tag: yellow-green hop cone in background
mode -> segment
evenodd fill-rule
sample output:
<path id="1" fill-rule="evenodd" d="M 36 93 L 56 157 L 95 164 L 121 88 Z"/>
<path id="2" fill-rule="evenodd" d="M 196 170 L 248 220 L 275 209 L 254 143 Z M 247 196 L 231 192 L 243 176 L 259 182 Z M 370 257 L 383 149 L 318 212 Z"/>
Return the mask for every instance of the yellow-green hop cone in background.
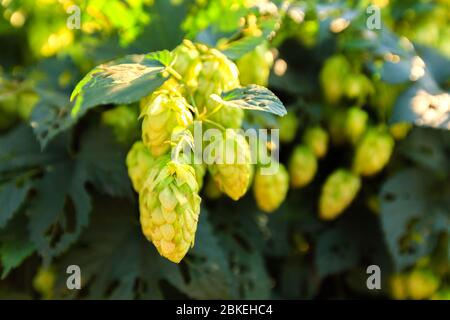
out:
<path id="1" fill-rule="evenodd" d="M 368 96 L 374 92 L 374 89 L 371 82 L 369 78 L 368 78 L 363 74 L 348 74 L 345 78 L 344 87 L 344 91 L 346 96 L 351 99 L 355 99 L 358 104 L 363 104 Z"/>
<path id="2" fill-rule="evenodd" d="M 316 157 L 312 149 L 305 145 L 298 145 L 294 150 L 289 161 L 289 172 L 291 184 L 292 188 L 300 188 L 305 186 L 310 183 L 313 179 L 317 171 L 318 166 Z"/>
<path id="3" fill-rule="evenodd" d="M 335 104 L 340 100 L 344 93 L 345 87 L 344 87 L 347 74 L 351 71 L 351 67 L 345 56 L 341 55 L 336 55 L 327 59 L 324 64 L 320 73 L 320 83 L 326 99 L 328 103 Z"/>
<path id="4" fill-rule="evenodd" d="M 279 130 L 279 136 L 280 142 L 285 143 L 289 143 L 293 141 L 296 135 L 297 130 L 299 125 L 299 122 L 294 112 L 288 112 L 284 117 L 280 117 L 276 120 L 278 120 Z"/>
<path id="5" fill-rule="evenodd" d="M 266 42 L 256 47 L 253 51 L 246 54 L 240 58 L 236 63 L 238 67 L 239 71 L 239 78 L 242 85 L 247 86 L 245 85 L 255 84 L 263 86 L 267 86 L 271 67 L 272 67 L 274 60 L 273 55 L 268 46 Z"/>
<path id="6" fill-rule="evenodd" d="M 223 137 L 225 138 L 219 140 L 214 150 L 218 152 L 211 152 L 210 159 L 208 160 L 209 166 L 208 165 L 209 171 L 220 191 L 226 193 L 232 200 L 237 200 L 245 194 L 249 186 L 252 172 L 251 155 L 250 148 L 244 136 L 229 130 L 227 132 Z"/>
<path id="7" fill-rule="evenodd" d="M 335 145 L 339 146 L 346 142 L 347 138 L 346 127 L 347 114 L 347 110 L 337 109 L 332 111 L 329 115 L 328 122 L 328 128 L 330 136 L 331 142 Z"/>
<path id="8" fill-rule="evenodd" d="M 253 186 L 253 192 L 258 207 L 265 212 L 270 213 L 278 209 L 285 199 L 289 188 L 289 176 L 284 166 L 280 163 L 277 172 L 264 174 L 261 167 L 258 167 L 256 171 Z"/>
<path id="9" fill-rule="evenodd" d="M 53 298 L 56 279 L 56 275 L 55 271 L 53 267 L 44 268 L 40 266 L 37 272 L 33 279 L 33 288 L 41 294 L 42 298 L 47 300 Z"/>
<path id="10" fill-rule="evenodd" d="M 353 170 L 358 174 L 365 176 L 371 176 L 377 173 L 383 169 L 389 161 L 393 151 L 394 145 L 394 140 L 389 133 L 382 129 L 375 128 L 371 128 L 364 135 L 356 147 L 353 163 Z"/>
<path id="11" fill-rule="evenodd" d="M 104 112 L 102 115 L 102 123 L 111 128 L 114 134 L 116 141 L 122 144 L 127 144 L 131 142 L 135 139 L 138 134 L 138 117 L 139 115 L 136 109 L 131 106 L 121 105 L 114 108 Z"/>
<path id="12" fill-rule="evenodd" d="M 328 147 L 329 137 L 327 131 L 319 126 L 315 126 L 307 129 L 306 130 L 303 135 L 303 143 L 311 149 L 317 158 L 321 158 L 325 156 L 327 152 Z"/>
<path id="13" fill-rule="evenodd" d="M 127 155 L 126 162 L 129 176 L 132 182 L 133 187 L 136 192 L 140 192 L 143 185 L 154 162 L 154 159 L 147 148 L 145 146 L 142 141 L 138 141 L 133 144 Z"/>
<path id="14" fill-rule="evenodd" d="M 395 140 L 402 140 L 408 135 L 412 128 L 412 124 L 407 122 L 401 122 L 393 124 L 389 127 L 389 131 Z"/>
<path id="15" fill-rule="evenodd" d="M 390 276 L 389 281 L 389 292 L 393 299 L 400 300 L 404 300 L 408 298 L 407 278 L 406 275 L 399 273 Z"/>
<path id="16" fill-rule="evenodd" d="M 142 128 L 142 140 L 154 157 L 160 156 L 167 152 L 170 148 L 170 140 L 173 129 L 178 126 L 183 127 L 189 126 L 193 121 L 193 116 L 184 97 L 176 92 L 167 90 L 159 90 L 154 93 L 152 98 L 144 109 L 141 116 L 143 117 Z"/>
<path id="17" fill-rule="evenodd" d="M 450 301 L 450 287 L 445 288 L 441 289 L 434 294 L 433 295 L 431 298 L 433 300 L 445 300 Z"/>
<path id="18" fill-rule="evenodd" d="M 194 244 L 195 235 L 200 211 L 200 205 L 201 199 L 198 194 L 198 186 L 193 167 L 188 165 L 169 161 L 169 157 L 163 157 L 151 168 L 148 178 L 144 184 L 139 197 L 140 207 L 140 220 L 142 230 L 147 239 L 153 243 L 161 255 L 173 262 L 179 263 Z"/>
<path id="19" fill-rule="evenodd" d="M 353 107 L 347 110 L 345 125 L 346 135 L 349 141 L 354 144 L 358 141 L 365 131 L 367 126 L 368 116 L 367 112 L 357 107 Z"/>
<path id="20" fill-rule="evenodd" d="M 206 197 L 212 200 L 215 200 L 221 197 L 222 193 L 210 175 L 208 177 L 204 190 Z"/>
<path id="21" fill-rule="evenodd" d="M 431 270 L 427 268 L 420 268 L 412 271 L 408 276 L 407 281 L 408 293 L 411 298 L 415 300 L 418 300 L 430 298 L 438 289 L 440 285 L 440 281 L 438 277 Z"/>
<path id="22" fill-rule="evenodd" d="M 323 185 L 319 201 L 319 215 L 322 220 L 332 220 L 338 217 L 352 202 L 355 198 L 361 186 L 361 180 L 359 176 L 345 169 L 337 169 L 328 177 Z"/>

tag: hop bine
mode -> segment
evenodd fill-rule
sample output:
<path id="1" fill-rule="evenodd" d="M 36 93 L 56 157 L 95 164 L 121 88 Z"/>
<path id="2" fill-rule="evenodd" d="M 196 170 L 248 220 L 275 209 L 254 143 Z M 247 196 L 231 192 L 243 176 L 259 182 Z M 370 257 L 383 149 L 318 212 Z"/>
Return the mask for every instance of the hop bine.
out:
<path id="1" fill-rule="evenodd" d="M 198 185 L 193 167 L 186 164 L 178 163 L 169 160 L 169 157 L 163 157 L 152 168 L 147 179 L 144 184 L 139 197 L 140 207 L 140 218 L 142 230 L 147 239 L 153 243 L 160 254 L 175 263 L 179 263 L 187 253 L 190 247 L 194 246 L 194 241 L 200 209 L 200 205 L 201 199 L 198 194 Z"/>

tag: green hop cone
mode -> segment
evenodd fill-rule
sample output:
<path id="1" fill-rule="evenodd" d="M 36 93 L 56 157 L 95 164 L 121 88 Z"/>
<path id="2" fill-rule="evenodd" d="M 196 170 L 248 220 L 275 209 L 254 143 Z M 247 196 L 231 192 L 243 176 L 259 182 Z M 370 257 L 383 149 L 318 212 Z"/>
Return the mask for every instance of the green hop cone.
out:
<path id="1" fill-rule="evenodd" d="M 196 104 L 200 111 L 206 107 L 209 113 L 217 107 L 217 103 L 213 100 L 209 98 L 211 94 L 215 94 L 219 95 L 226 91 L 239 87 L 239 72 L 237 66 L 222 53 L 215 49 L 208 49 L 204 48 L 201 56 L 202 66 L 198 76 L 198 83 L 194 97 Z"/>
<path id="2" fill-rule="evenodd" d="M 345 169 L 337 169 L 328 177 L 323 185 L 319 201 L 319 215 L 322 220 L 332 220 L 338 217 L 351 203 L 355 198 L 361 186 L 361 181 L 360 177 Z"/>
<path id="3" fill-rule="evenodd" d="M 336 55 L 331 57 L 326 60 L 320 73 L 320 83 L 326 99 L 329 103 L 334 104 L 338 102 L 344 94 L 345 86 L 344 88 L 345 80 L 347 75 L 350 71 L 351 67 L 345 56 L 341 55 Z"/>
<path id="4" fill-rule="evenodd" d="M 219 110 L 208 116 L 208 120 L 209 119 L 221 125 L 226 128 L 237 129 L 241 127 L 244 119 L 244 111 L 243 109 L 226 106 L 221 106 Z M 214 106 L 218 106 L 218 104 L 214 104 Z M 211 109 L 214 110 L 214 108 Z"/>
<path id="5" fill-rule="evenodd" d="M 315 126 L 313 127 L 307 128 L 303 136 L 303 143 L 311 149 L 317 158 L 323 158 L 327 152 L 328 146 L 328 142 L 329 138 L 328 134 L 324 129 L 319 126 Z"/>
<path id="6" fill-rule="evenodd" d="M 236 63 L 238 67 L 239 71 L 239 76 L 241 84 L 245 86 L 246 85 L 255 84 L 263 86 L 267 86 L 271 67 L 272 67 L 274 61 L 273 56 L 271 52 L 268 47 L 266 42 L 256 47 L 253 51 L 246 54 L 239 59 Z"/>
<path id="7" fill-rule="evenodd" d="M 202 67 L 200 56 L 200 53 L 196 46 L 190 41 L 185 39 L 182 44 L 176 47 L 173 51 L 175 58 L 175 62 L 172 68 L 179 73 L 182 77 L 186 84 L 191 88 L 195 88 L 198 84 L 198 77 Z"/>
<path id="8" fill-rule="evenodd" d="M 169 157 L 165 156 L 158 161 L 151 169 L 148 178 L 144 184 L 139 197 L 140 207 L 140 219 L 142 230 L 147 239 L 153 243 L 161 255 L 173 262 L 179 263 L 194 244 L 194 240 L 200 211 L 200 205 L 201 199 L 198 194 L 198 186 L 193 167 L 188 165 L 169 161 Z"/>
<path id="9" fill-rule="evenodd" d="M 35 276 L 34 276 L 32 284 L 34 289 L 41 294 L 42 298 L 47 300 L 53 298 L 56 279 L 56 273 L 53 267 L 47 267 L 49 268 L 39 267 L 39 268 Z"/>
<path id="10" fill-rule="evenodd" d="M 211 177 L 209 175 L 204 189 L 205 196 L 206 195 L 209 199 L 214 200 L 219 199 L 222 194 L 222 193 L 214 181 Z"/>
<path id="11" fill-rule="evenodd" d="M 316 157 L 312 149 L 305 145 L 298 145 L 294 150 L 289 161 L 289 170 L 291 185 L 294 188 L 300 188 L 305 186 L 310 183 L 313 179 L 317 171 L 318 166 Z"/>
<path id="12" fill-rule="evenodd" d="M 433 295 L 431 298 L 433 300 L 443 300 L 450 301 L 450 287 L 443 287 L 445 288 L 441 289 L 434 294 Z"/>
<path id="13" fill-rule="evenodd" d="M 407 279 L 406 275 L 398 273 L 399 274 L 394 274 L 390 276 L 389 280 L 389 284 L 390 294 L 394 299 L 399 300 L 404 300 L 408 298 Z"/>
<path id="14" fill-rule="evenodd" d="M 234 200 L 237 200 L 245 194 L 249 186 L 252 172 L 251 155 L 250 148 L 244 136 L 231 130 L 227 130 L 226 134 L 214 144 L 213 152 L 209 156 L 209 171 L 220 191 L 225 193 Z"/>
<path id="15" fill-rule="evenodd" d="M 328 128 L 330 135 L 331 140 L 333 144 L 338 146 L 343 144 L 347 140 L 346 127 L 347 114 L 346 110 L 341 109 L 337 109 L 331 111 L 329 115 L 328 124 Z"/>
<path id="16" fill-rule="evenodd" d="M 163 89 L 154 93 L 152 98 L 144 109 L 142 113 L 143 120 L 142 125 L 142 139 L 144 143 L 151 152 L 153 156 L 157 157 L 162 155 L 170 149 L 170 140 L 173 129 L 178 126 L 185 127 L 189 126 L 193 121 L 193 117 L 190 111 L 187 101 L 177 92 Z"/>
<path id="17" fill-rule="evenodd" d="M 154 162 L 153 158 L 149 151 L 141 141 L 136 141 L 133 145 L 128 153 L 126 160 L 128 171 L 129 176 L 132 182 L 133 188 L 137 191 L 135 192 L 140 192 L 143 185 Z"/>
<path id="18" fill-rule="evenodd" d="M 429 298 L 436 292 L 440 285 L 440 281 L 438 277 L 431 270 L 427 268 L 414 269 L 408 276 L 407 281 L 407 286 L 409 295 L 412 299 L 417 300 L 425 299 Z"/>
<path id="19" fill-rule="evenodd" d="M 297 130 L 299 125 L 299 122 L 294 112 L 289 112 L 283 117 L 278 118 L 279 132 L 279 134 L 280 142 L 285 143 L 289 143 L 293 141 L 296 135 Z"/>
<path id="20" fill-rule="evenodd" d="M 258 207 L 265 212 L 270 213 L 278 209 L 285 199 L 289 188 L 289 176 L 284 166 L 280 162 L 278 169 L 275 173 L 268 173 L 264 174 L 261 167 L 257 168 L 254 179 L 253 190 L 254 196 Z"/>
<path id="21" fill-rule="evenodd" d="M 400 122 L 393 124 L 389 127 L 389 131 L 395 140 L 402 140 L 408 135 L 412 128 L 412 124 L 407 122 Z"/>
<path id="22" fill-rule="evenodd" d="M 348 140 L 354 144 L 358 141 L 365 131 L 367 126 L 368 116 L 367 112 L 357 107 L 353 107 L 347 110 L 345 125 L 345 129 Z"/>
<path id="23" fill-rule="evenodd" d="M 366 101 L 366 97 L 373 93 L 374 91 L 371 81 L 363 74 L 348 74 L 345 78 L 344 87 L 344 91 L 346 96 L 350 99 L 356 100 L 358 104 L 362 104 Z"/>
<path id="24" fill-rule="evenodd" d="M 356 148 L 353 163 L 353 168 L 356 173 L 365 176 L 371 176 L 377 173 L 383 169 L 389 161 L 394 147 L 394 140 L 384 129 L 370 128 L 359 142 Z"/>
<path id="25" fill-rule="evenodd" d="M 138 133 L 138 112 L 132 106 L 121 105 L 114 108 L 104 112 L 102 115 L 102 123 L 111 128 L 113 132 L 115 138 L 117 142 L 127 145 L 131 142 L 137 137 Z"/>

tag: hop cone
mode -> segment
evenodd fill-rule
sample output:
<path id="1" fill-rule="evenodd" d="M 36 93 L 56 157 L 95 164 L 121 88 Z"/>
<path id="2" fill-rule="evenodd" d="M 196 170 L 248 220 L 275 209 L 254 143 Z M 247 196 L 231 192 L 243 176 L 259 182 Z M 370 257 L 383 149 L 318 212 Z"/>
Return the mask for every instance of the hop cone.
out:
<path id="1" fill-rule="evenodd" d="M 139 193 L 147 177 L 152 165 L 154 160 L 149 151 L 142 142 L 143 141 L 139 141 L 134 143 L 134 144 L 128 153 L 126 160 L 126 162 L 128 169 L 128 173 L 131 180 L 134 188 Z"/>
<path id="2" fill-rule="evenodd" d="M 389 131 L 395 140 L 401 140 L 405 138 L 408 135 L 412 128 L 412 124 L 407 122 L 399 122 L 390 126 Z"/>
<path id="3" fill-rule="evenodd" d="M 320 73 L 320 81 L 325 97 L 328 102 L 333 104 L 339 102 L 344 93 L 345 87 L 344 88 L 345 79 L 351 68 L 349 63 L 345 57 L 341 55 L 335 55 L 325 61 L 324 65 Z"/>
<path id="4" fill-rule="evenodd" d="M 391 276 L 389 280 L 390 293 L 393 298 L 397 300 L 402 300 L 407 299 L 408 295 L 407 284 L 407 277 L 403 274 L 398 273 Z"/>
<path id="5" fill-rule="evenodd" d="M 163 89 L 154 93 L 152 98 L 142 112 L 143 119 L 142 128 L 142 134 L 143 142 L 151 152 L 153 156 L 157 157 L 167 152 L 170 148 L 169 142 L 173 129 L 178 126 L 186 127 L 192 123 L 193 118 L 185 98 L 176 92 Z"/>
<path id="6" fill-rule="evenodd" d="M 255 178 L 253 186 L 254 197 L 259 208 L 265 212 L 270 213 L 277 209 L 282 203 L 285 199 L 288 191 L 289 185 L 289 176 L 284 166 L 280 162 L 279 167 L 276 173 L 272 174 L 267 174 L 265 175 L 261 173 L 261 168 L 256 169 Z"/>
<path id="7" fill-rule="evenodd" d="M 217 112 L 208 117 L 211 120 L 218 123 L 227 128 L 237 129 L 241 127 L 244 117 L 244 110 L 239 108 L 235 108 L 227 106 L 222 106 Z M 210 105 L 218 106 L 218 104 L 212 104 Z M 211 107 L 211 110 L 214 110 L 214 107 Z"/>
<path id="8" fill-rule="evenodd" d="M 328 148 L 328 133 L 322 128 L 318 126 L 308 128 L 305 132 L 303 136 L 303 141 L 305 145 L 309 147 L 317 158 L 321 158 L 325 156 Z"/>
<path id="9" fill-rule="evenodd" d="M 195 172 L 193 168 L 186 164 L 182 164 L 169 161 L 168 157 L 163 157 L 152 168 L 140 194 L 140 219 L 142 230 L 147 239 L 153 243 L 160 254 L 175 263 L 179 263 L 194 244 L 194 241 L 200 209 L 200 205 L 201 199 L 198 194 L 198 185 L 195 176 Z"/>
<path id="10" fill-rule="evenodd" d="M 37 272 L 33 279 L 33 286 L 35 290 L 41 294 L 43 299 L 51 299 L 54 294 L 54 288 L 56 280 L 56 273 L 53 267 L 46 268 L 40 267 Z"/>
<path id="11" fill-rule="evenodd" d="M 388 162 L 392 153 L 394 145 L 394 140 L 388 133 L 382 130 L 372 128 L 362 138 L 356 148 L 355 155 L 353 161 L 353 167 L 356 173 L 365 176 L 370 176 L 375 174 L 382 170 Z"/>
<path id="12" fill-rule="evenodd" d="M 283 117 L 279 118 L 278 117 L 279 131 L 279 137 L 281 142 L 285 143 L 289 143 L 293 141 L 295 137 L 299 124 L 298 120 L 294 112 L 289 112 L 288 114 Z"/>
<path id="13" fill-rule="evenodd" d="M 340 145 L 344 143 L 347 139 L 346 126 L 347 114 L 346 110 L 337 109 L 339 110 L 333 110 L 329 116 L 328 129 L 330 133 L 330 138 L 334 145 Z"/>
<path id="14" fill-rule="evenodd" d="M 436 292 L 440 285 L 440 280 L 430 269 L 426 268 L 420 268 L 412 271 L 409 275 L 407 279 L 407 285 L 409 296 L 413 299 L 417 300 L 429 298 Z"/>
<path id="15" fill-rule="evenodd" d="M 216 107 L 217 103 L 210 99 L 210 95 L 214 93 L 219 95 L 223 92 L 233 89 L 239 86 L 239 73 L 236 65 L 223 54 L 219 51 L 215 49 L 210 49 L 202 48 L 203 53 L 201 57 L 202 61 L 202 67 L 198 76 L 198 85 L 194 96 L 197 106 L 201 111 L 205 106 L 210 112 Z"/>
<path id="16" fill-rule="evenodd" d="M 351 99 L 356 99 L 359 103 L 363 103 L 369 94 L 373 93 L 373 87 L 371 82 L 365 75 L 361 74 L 350 74 L 346 76 L 344 86 L 345 95 Z"/>
<path id="17" fill-rule="evenodd" d="M 347 137 L 352 143 L 356 143 L 363 134 L 366 129 L 367 122 L 368 118 L 368 114 L 363 110 L 356 107 L 353 107 L 347 110 L 346 119 L 346 124 L 345 128 Z"/>
<path id="18" fill-rule="evenodd" d="M 210 162 L 209 171 L 220 191 L 225 193 L 234 200 L 237 200 L 245 194 L 248 188 L 252 171 L 251 164 L 251 154 L 249 146 L 243 135 L 235 133 L 227 129 L 227 133 L 224 135 L 224 139 L 219 139 L 215 154 L 211 155 L 210 156 L 209 164 Z"/>
<path id="19" fill-rule="evenodd" d="M 361 182 L 359 176 L 356 175 L 345 169 L 338 169 L 329 176 L 323 185 L 319 201 L 319 215 L 324 220 L 330 220 L 334 219 L 346 209 L 355 198 L 361 186 Z"/>
<path id="20" fill-rule="evenodd" d="M 268 47 L 266 42 L 258 46 L 252 51 L 248 53 L 243 56 L 237 61 L 237 65 L 239 70 L 239 76 L 241 84 L 244 85 L 255 84 L 263 86 L 267 86 L 270 70 L 273 64 L 273 56 Z"/>
<path id="21" fill-rule="evenodd" d="M 202 67 L 200 56 L 200 53 L 197 48 L 192 42 L 188 40 L 184 40 L 183 43 L 174 49 L 173 52 L 176 58 L 175 62 L 173 66 L 174 70 L 178 72 L 183 78 L 189 87 L 194 88 L 198 85 L 198 76 Z"/>
<path id="22" fill-rule="evenodd" d="M 289 162 L 289 171 L 292 188 L 300 188 L 310 183 L 314 177 L 317 171 L 317 160 L 312 150 L 308 147 L 304 145 L 298 145 L 294 150 Z"/>
<path id="23" fill-rule="evenodd" d="M 107 111 L 102 114 L 102 122 L 109 127 L 112 128 L 116 141 L 122 144 L 127 144 L 133 141 L 137 136 L 138 130 L 138 111 L 129 106 L 121 105 Z"/>

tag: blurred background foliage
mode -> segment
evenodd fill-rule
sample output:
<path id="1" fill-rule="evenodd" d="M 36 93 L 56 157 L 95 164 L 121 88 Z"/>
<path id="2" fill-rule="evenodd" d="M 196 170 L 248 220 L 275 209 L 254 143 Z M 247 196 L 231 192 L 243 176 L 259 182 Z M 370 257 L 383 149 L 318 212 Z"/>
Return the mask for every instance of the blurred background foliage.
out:
<path id="1" fill-rule="evenodd" d="M 199 298 L 240 299 L 277 298 L 341 298 L 450 299 L 449 243 L 450 220 L 450 186 L 449 182 L 450 122 L 450 3 L 446 0 L 431 1 L 421 0 L 309 1 L 207 0 L 2 0 L 0 12 L 0 163 L 0 299 L 100 298 Z M 301 189 L 292 189 L 279 209 L 269 215 L 258 209 L 250 192 L 244 199 L 234 202 L 204 190 L 204 200 L 194 248 L 179 266 L 164 260 L 142 236 L 138 221 L 137 199 L 132 191 L 124 163 L 125 154 L 139 135 L 137 105 L 103 106 L 93 109 L 78 122 L 71 118 L 69 97 L 76 83 L 94 66 L 125 55 L 173 48 L 186 38 L 223 48 L 231 58 L 240 48 L 229 44 L 246 36 L 243 23 L 249 16 L 276 16 L 265 23 L 262 34 L 252 35 L 241 43 L 244 48 L 265 41 L 273 58 L 261 63 L 261 69 L 270 68 L 269 86 L 287 106 L 289 117 L 280 121 L 265 114 L 247 113 L 246 126 L 280 127 L 282 136 L 281 161 L 286 163 L 306 130 L 312 127 L 326 128 L 331 140 L 326 156 L 318 160 L 318 169 L 312 182 Z M 389 163 L 376 175 L 364 178 L 357 199 L 335 221 L 323 221 L 318 216 L 318 199 L 324 180 L 338 167 L 350 167 L 355 147 L 351 139 L 362 123 L 389 131 L 396 141 Z M 78 264 L 82 271 L 82 291 L 69 291 L 66 287 L 66 266 Z M 366 286 L 366 267 L 372 264 L 380 265 L 382 272 L 382 290 L 368 290 Z M 381 30 L 369 30 L 366 25 L 369 5 L 381 7 Z M 65 26 L 73 5 L 80 6 L 81 28 L 72 30 Z M 252 72 L 243 62 L 240 73 Z M 347 119 L 347 114 L 356 114 L 356 122 Z"/>

